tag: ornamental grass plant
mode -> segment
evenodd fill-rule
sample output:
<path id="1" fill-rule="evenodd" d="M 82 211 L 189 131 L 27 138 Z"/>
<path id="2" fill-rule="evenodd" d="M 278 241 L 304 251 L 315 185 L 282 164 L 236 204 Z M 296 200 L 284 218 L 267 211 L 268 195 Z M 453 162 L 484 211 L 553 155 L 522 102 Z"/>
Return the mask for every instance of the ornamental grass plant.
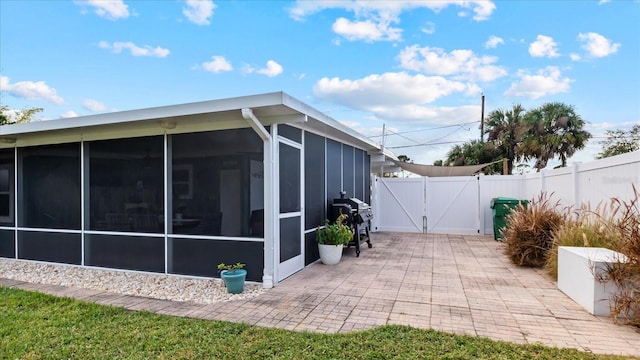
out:
<path id="1" fill-rule="evenodd" d="M 547 259 L 545 265 L 545 271 L 555 279 L 557 279 L 558 269 L 558 247 L 563 246 L 586 247 L 600 247 L 615 250 L 619 250 L 621 242 L 621 238 L 619 233 L 610 218 L 600 206 L 595 210 L 591 210 L 589 206 L 584 206 L 578 211 L 576 211 L 574 219 L 566 221 L 564 225 L 554 232 L 552 249 L 547 254 Z"/>
<path id="2" fill-rule="evenodd" d="M 622 201 L 613 197 L 611 206 L 613 210 L 612 217 L 614 225 L 620 236 L 621 242 L 618 251 L 626 256 L 626 260 L 615 264 L 608 269 L 607 277 L 604 281 L 611 280 L 618 286 L 619 292 L 613 295 L 613 302 L 611 313 L 615 321 L 640 327 L 640 191 L 633 185 L 633 198 L 628 201 Z"/>
<path id="3" fill-rule="evenodd" d="M 615 322 L 633 325 L 640 327 L 640 191 L 633 185 L 633 195 L 630 200 L 624 201 L 617 198 L 612 198 L 607 206 L 599 206 L 593 211 L 587 206 L 576 212 L 574 217 L 560 225 L 552 232 L 552 248 L 545 252 L 546 258 L 545 269 L 552 277 L 557 278 L 558 258 L 558 246 L 567 246 L 601 247 L 617 251 L 626 257 L 619 262 L 610 265 L 604 275 L 598 275 L 597 280 L 604 282 L 611 281 L 618 287 L 619 291 L 611 297 L 612 306 L 610 312 Z M 523 214 L 514 214 L 512 234 L 525 238 L 523 234 L 527 232 L 520 229 L 526 218 L 532 223 L 531 219 L 536 218 L 539 223 L 544 216 L 540 215 L 527 217 Z M 511 239 L 521 246 L 509 250 L 522 253 L 528 251 L 529 257 L 538 256 L 540 251 L 545 245 L 543 241 L 539 241 L 537 251 L 529 250 L 523 250 L 524 244 Z M 532 225 L 529 230 L 536 228 Z"/>
<path id="4" fill-rule="evenodd" d="M 505 253 L 517 266 L 536 267 L 541 267 L 545 265 L 547 259 L 547 255 L 553 247 L 553 234 L 565 223 L 566 213 L 559 210 L 559 202 L 552 203 L 544 191 L 526 207 L 521 205 L 507 215 L 507 228 L 503 231 L 505 247 Z"/>

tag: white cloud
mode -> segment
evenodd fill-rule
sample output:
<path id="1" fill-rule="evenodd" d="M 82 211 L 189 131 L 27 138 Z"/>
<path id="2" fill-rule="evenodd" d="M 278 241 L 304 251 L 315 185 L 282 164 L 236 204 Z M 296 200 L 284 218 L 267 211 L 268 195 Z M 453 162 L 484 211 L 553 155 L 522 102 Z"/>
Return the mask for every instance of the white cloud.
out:
<path id="1" fill-rule="evenodd" d="M 83 102 L 83 107 L 91 111 L 96 112 L 102 112 L 107 110 L 107 108 L 105 104 L 96 100 L 90 99 L 85 99 Z"/>
<path id="2" fill-rule="evenodd" d="M 573 61 L 577 61 L 581 60 L 581 56 L 579 54 L 573 53 L 571 54 L 570 55 L 570 59 Z"/>
<path id="3" fill-rule="evenodd" d="M 504 68 L 494 65 L 498 58 L 490 56 L 477 56 L 470 50 L 454 50 L 449 53 L 440 48 L 422 47 L 416 45 L 404 48 L 399 54 L 400 66 L 405 69 L 424 72 L 428 74 L 443 75 L 456 75 L 458 80 L 477 80 L 485 82 L 489 82 L 508 74 Z"/>
<path id="4" fill-rule="evenodd" d="M 59 115 L 63 118 L 69 118 L 78 117 L 78 115 L 75 111 L 71 110 L 70 110 L 66 112 Z"/>
<path id="5" fill-rule="evenodd" d="M 389 22 L 376 22 L 371 20 L 359 21 L 351 21 L 341 17 L 336 20 L 332 26 L 333 31 L 337 34 L 342 36 L 349 41 L 363 40 L 367 42 L 380 41 L 396 41 L 401 39 L 402 29 L 391 27 Z"/>
<path id="6" fill-rule="evenodd" d="M 367 13 L 388 13 L 399 14 L 403 11 L 419 8 L 428 8 L 435 12 L 438 12 L 449 6 L 457 6 L 467 9 L 471 9 L 475 14 L 473 18 L 478 21 L 487 20 L 491 15 L 496 7 L 493 1 L 481 0 L 472 0 L 466 1 L 452 0 L 430 1 L 399 0 L 393 1 L 360 1 L 356 0 L 346 1 L 337 0 L 329 1 L 317 1 L 297 0 L 295 5 L 289 8 L 290 17 L 298 21 L 302 21 L 306 16 L 330 9 L 341 9 L 354 12 L 357 16 Z"/>
<path id="7" fill-rule="evenodd" d="M 412 104 L 394 107 L 381 108 L 376 111 L 376 115 L 381 118 L 393 120 L 397 124 L 414 124 L 418 123 L 427 124 L 438 124 L 445 125 L 465 123 L 479 119 L 480 110 L 480 106 L 474 105 L 468 105 L 456 107 L 437 107 Z"/>
<path id="8" fill-rule="evenodd" d="M 100 41 L 98 45 L 101 48 L 110 50 L 115 53 L 119 53 L 125 50 L 129 50 L 132 56 L 149 56 L 153 57 L 164 58 L 170 54 L 169 50 L 164 48 L 158 47 L 153 48 L 153 47 L 147 45 L 140 47 L 131 42 L 115 42 L 111 44 L 105 41 Z"/>
<path id="9" fill-rule="evenodd" d="M 265 75 L 269 77 L 274 77 L 280 75 L 283 71 L 283 67 L 279 64 L 272 60 L 268 60 L 265 68 L 258 69 L 256 70 L 252 68 L 251 72 L 255 71 L 257 73 Z"/>
<path id="10" fill-rule="evenodd" d="M 210 19 L 216 6 L 211 0 L 186 0 L 186 5 L 183 9 L 183 15 L 191 22 L 198 25 L 210 25 Z"/>
<path id="11" fill-rule="evenodd" d="M 9 78 L 5 76 L 0 76 L 0 92 L 5 92 L 13 96 L 23 98 L 30 100 L 43 100 L 58 104 L 63 104 L 64 100 L 62 97 L 58 96 L 56 90 L 50 87 L 43 81 L 34 82 L 30 81 L 23 81 L 15 83 L 10 83 Z"/>
<path id="12" fill-rule="evenodd" d="M 432 22 L 427 22 L 424 27 L 423 26 L 420 30 L 424 33 L 430 35 L 435 33 L 435 24 Z"/>
<path id="13" fill-rule="evenodd" d="M 440 76 L 410 75 L 405 72 L 385 73 L 381 75 L 374 74 L 360 79 L 354 80 L 335 78 L 322 78 L 314 85 L 314 93 L 318 98 L 346 106 L 376 113 L 381 112 L 388 107 L 406 106 L 416 104 L 430 103 L 441 97 L 457 93 L 473 94 L 481 91 L 475 85 L 449 80 Z"/>
<path id="14" fill-rule="evenodd" d="M 600 5 L 607 3 L 608 3 L 612 0 L 601 0 L 597 3 Z"/>
<path id="15" fill-rule="evenodd" d="M 379 41 L 392 41 L 401 40 L 402 29 L 390 25 L 400 23 L 400 14 L 404 11 L 419 8 L 427 8 L 437 12 L 449 6 L 456 6 L 472 10 L 474 14 L 473 19 L 477 21 L 487 20 L 495 9 L 495 5 L 492 1 L 480 0 L 460 1 L 456 0 L 426 1 L 401 0 L 395 1 L 304 1 L 298 0 L 289 10 L 289 16 L 298 21 L 304 20 L 307 16 L 327 10 L 336 9 L 348 11 L 354 13 L 354 19 L 350 20 L 343 17 L 337 18 L 332 27 L 333 31 L 350 40 Z"/>
<path id="16" fill-rule="evenodd" d="M 596 57 L 604 57 L 616 53 L 621 44 L 617 43 L 613 43 L 608 39 L 601 35 L 593 32 L 587 33 L 580 33 L 578 36 L 578 40 L 583 42 L 582 48 L 586 50 L 591 56 Z"/>
<path id="17" fill-rule="evenodd" d="M 233 68 L 230 62 L 226 60 L 224 56 L 212 56 L 212 61 L 201 63 L 201 67 L 207 71 L 214 73 L 219 73 L 225 71 L 232 71 Z"/>
<path id="18" fill-rule="evenodd" d="M 494 35 L 491 35 L 487 41 L 485 42 L 484 47 L 488 49 L 491 48 L 495 48 L 500 44 L 504 44 L 504 40 L 501 38 Z"/>
<path id="19" fill-rule="evenodd" d="M 82 6 L 87 6 L 93 8 L 94 12 L 99 16 L 109 20 L 117 20 L 121 18 L 127 18 L 130 14 L 128 9 L 128 5 L 125 4 L 123 0 L 90 0 L 84 1 L 76 0 L 75 3 Z"/>
<path id="20" fill-rule="evenodd" d="M 544 35 L 538 35 L 535 41 L 530 44 L 529 49 L 529 54 L 534 57 L 548 57 L 550 58 L 559 56 L 556 50 L 557 44 L 552 38 Z"/>
<path id="21" fill-rule="evenodd" d="M 510 88 L 504 93 L 505 96 L 526 97 L 536 99 L 547 95 L 568 92 L 570 88 L 570 83 L 574 81 L 567 77 L 562 77 L 560 70 L 557 67 L 549 66 L 544 69 L 539 70 L 534 76 L 522 70 L 517 73 L 520 78 L 518 82 L 512 84 Z"/>

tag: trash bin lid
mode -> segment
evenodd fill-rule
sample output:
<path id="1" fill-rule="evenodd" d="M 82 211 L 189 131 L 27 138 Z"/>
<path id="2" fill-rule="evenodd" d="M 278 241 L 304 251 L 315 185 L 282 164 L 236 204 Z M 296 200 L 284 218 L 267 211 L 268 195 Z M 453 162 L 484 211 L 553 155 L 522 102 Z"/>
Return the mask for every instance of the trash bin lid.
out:
<path id="1" fill-rule="evenodd" d="M 513 203 L 517 203 L 521 201 L 521 200 L 515 198 L 507 197 L 498 197 L 494 199 L 496 199 L 496 203 L 500 203 L 504 204 L 509 203 L 509 204 Z"/>
<path id="2" fill-rule="evenodd" d="M 525 200 L 520 200 L 515 198 L 507 197 L 496 197 L 491 200 L 490 204 L 490 208 L 493 209 L 495 208 L 495 205 L 500 204 L 517 204 L 522 202 L 524 203 L 529 201 Z"/>

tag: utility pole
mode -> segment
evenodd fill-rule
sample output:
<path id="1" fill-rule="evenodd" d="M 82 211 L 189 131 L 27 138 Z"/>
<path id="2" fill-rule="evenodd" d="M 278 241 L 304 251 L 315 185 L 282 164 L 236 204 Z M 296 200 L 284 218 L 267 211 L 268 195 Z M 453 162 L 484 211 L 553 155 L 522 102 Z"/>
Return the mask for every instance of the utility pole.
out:
<path id="1" fill-rule="evenodd" d="M 384 153 L 386 129 L 386 124 L 383 124 L 382 135 L 381 150 L 383 157 L 383 164 L 384 164 L 385 158 Z M 381 177 L 384 178 L 384 166 L 385 165 L 381 165 L 380 172 L 381 170 Z"/>
<path id="2" fill-rule="evenodd" d="M 481 130 L 480 138 L 480 142 L 483 143 L 484 141 L 484 119 L 485 101 L 485 97 L 483 93 L 482 92 L 481 101 L 481 117 L 480 132 Z"/>

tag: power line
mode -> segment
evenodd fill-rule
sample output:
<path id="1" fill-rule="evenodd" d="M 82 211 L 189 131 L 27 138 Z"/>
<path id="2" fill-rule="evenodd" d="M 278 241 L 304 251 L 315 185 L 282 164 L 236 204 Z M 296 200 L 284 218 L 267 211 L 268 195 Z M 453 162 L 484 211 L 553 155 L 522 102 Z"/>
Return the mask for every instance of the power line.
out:
<path id="1" fill-rule="evenodd" d="M 481 121 L 471 121 L 473 122 L 460 123 L 458 124 L 446 125 L 438 127 L 426 128 L 400 132 L 394 132 L 394 134 L 399 135 L 412 133 L 425 131 L 442 129 L 444 128 L 455 127 L 473 124 L 475 123 L 479 123 Z M 372 136 L 369 136 L 369 138 L 376 138 L 384 136 L 382 135 L 376 135 Z M 389 130 L 387 129 L 387 131 L 391 131 Z"/>
<path id="2" fill-rule="evenodd" d="M 413 139 L 412 139 L 400 134 L 401 133 L 397 133 L 391 130 L 388 130 L 387 128 L 387 132 L 392 132 L 392 133 L 401 137 L 407 140 L 411 141 L 415 143 L 419 143 L 419 142 Z"/>
<path id="3" fill-rule="evenodd" d="M 464 124 L 450 125 L 441 127 L 439 128 L 458 127 L 450 132 L 438 138 L 429 141 L 425 143 L 421 143 L 405 136 L 401 135 L 400 136 L 417 144 L 414 145 L 409 145 L 390 147 L 386 148 L 392 149 L 396 149 L 412 147 L 423 146 L 435 145 L 465 142 L 463 141 L 436 142 L 450 136 L 464 127 L 467 123 L 462 123 Z M 474 123 L 476 122 L 471 122 Z M 416 131 L 411 131 L 414 132 Z"/>
<path id="4" fill-rule="evenodd" d="M 385 147 L 388 149 L 397 149 L 413 147 L 424 146 L 429 146 L 440 145 L 458 143 L 463 143 L 466 141 L 459 140 L 457 141 L 451 141 L 434 143 L 432 142 L 419 144 L 413 145 L 396 146 L 390 147 L 392 146 Z"/>

